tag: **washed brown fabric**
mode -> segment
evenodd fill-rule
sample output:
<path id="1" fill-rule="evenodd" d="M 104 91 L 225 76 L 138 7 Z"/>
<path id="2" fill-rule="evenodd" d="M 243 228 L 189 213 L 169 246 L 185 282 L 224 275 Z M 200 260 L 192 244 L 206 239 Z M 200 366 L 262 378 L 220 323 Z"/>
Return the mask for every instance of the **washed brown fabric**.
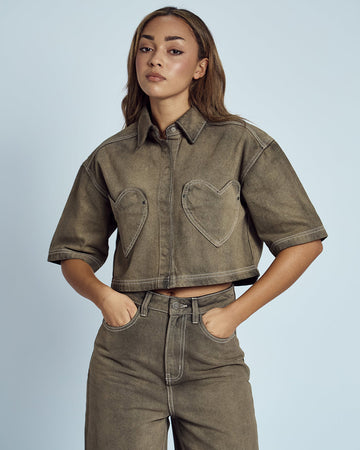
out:
<path id="1" fill-rule="evenodd" d="M 154 289 L 215 284 L 233 281 L 235 285 L 254 283 L 260 274 L 257 268 L 264 242 L 275 256 L 286 247 L 328 237 L 323 225 L 288 159 L 276 141 L 264 131 L 248 123 L 232 121 L 217 123 L 208 123 L 194 105 L 181 117 L 166 128 L 166 139 L 161 139 L 158 128 L 152 123 L 148 108 L 144 106 L 138 121 L 101 143 L 81 166 L 52 240 L 48 256 L 49 261 L 57 263 L 64 259 L 77 258 L 83 259 L 96 271 L 106 260 L 108 253 L 108 237 L 118 228 L 112 283 L 114 289 L 127 292 Z"/>
<path id="2" fill-rule="evenodd" d="M 170 415 L 176 450 L 258 450 L 257 424 L 254 409 L 249 367 L 244 361 L 244 352 L 240 346 L 236 331 L 229 337 L 219 338 L 209 333 L 202 320 L 203 313 L 214 307 L 224 307 L 236 299 L 234 285 L 226 289 L 215 293 L 192 298 L 167 296 L 150 291 L 126 293 L 138 306 L 137 312 L 127 324 L 119 327 L 110 326 L 103 320 L 97 333 L 88 372 L 86 404 L 85 450 L 166 450 Z"/>

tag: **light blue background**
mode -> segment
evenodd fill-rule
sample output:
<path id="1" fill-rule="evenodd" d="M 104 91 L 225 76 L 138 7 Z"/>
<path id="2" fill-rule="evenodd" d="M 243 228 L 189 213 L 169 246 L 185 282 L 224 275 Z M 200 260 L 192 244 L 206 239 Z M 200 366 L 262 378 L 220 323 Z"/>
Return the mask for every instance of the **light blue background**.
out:
<path id="1" fill-rule="evenodd" d="M 357 236 L 359 224 L 359 24 L 359 3 L 355 1 L 250 1 L 181 1 L 176 6 L 191 9 L 205 20 L 213 34 L 227 75 L 226 105 L 230 111 L 244 116 L 269 133 L 279 142 L 299 175 L 329 234 L 322 254 L 290 289 L 258 311 L 236 330 L 250 368 L 261 450 L 351 450 L 360 448 L 358 435 L 359 415 L 359 319 L 359 246 Z M 1 430 L 0 445 L 1 449 L 82 450 L 87 370 L 94 339 L 103 315 L 94 304 L 78 295 L 64 280 L 59 267 L 46 262 L 49 244 L 79 166 L 98 144 L 121 129 L 123 123 L 120 104 L 125 93 L 127 53 L 134 30 L 145 14 L 169 3 L 137 1 L 2 1 L 0 9 L 1 81 L 1 287 Z M 98 275 L 104 282 L 110 283 L 112 254 Z M 265 248 L 260 268 L 262 274 L 273 258 Z M 169 449 L 174 448 L 169 432 Z M 237 288 L 238 296 L 247 288 Z"/>

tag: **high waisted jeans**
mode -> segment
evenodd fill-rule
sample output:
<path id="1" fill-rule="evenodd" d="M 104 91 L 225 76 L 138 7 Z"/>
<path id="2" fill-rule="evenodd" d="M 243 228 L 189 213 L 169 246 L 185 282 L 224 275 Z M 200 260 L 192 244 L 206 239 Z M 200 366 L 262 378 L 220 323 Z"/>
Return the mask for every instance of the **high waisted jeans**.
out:
<path id="1" fill-rule="evenodd" d="M 235 291 L 233 285 L 224 290 L 196 297 L 172 297 L 151 291 L 125 292 L 138 306 L 137 312 L 127 324 L 119 327 L 110 326 L 103 319 L 97 334 L 88 371 L 85 428 L 85 450 L 166 450 L 170 416 L 176 450 L 258 450 L 257 428 L 248 368 L 244 361 L 244 352 L 240 347 L 236 332 L 226 338 L 219 338 L 209 333 L 202 320 L 203 313 L 214 307 L 224 307 L 235 300 Z"/>

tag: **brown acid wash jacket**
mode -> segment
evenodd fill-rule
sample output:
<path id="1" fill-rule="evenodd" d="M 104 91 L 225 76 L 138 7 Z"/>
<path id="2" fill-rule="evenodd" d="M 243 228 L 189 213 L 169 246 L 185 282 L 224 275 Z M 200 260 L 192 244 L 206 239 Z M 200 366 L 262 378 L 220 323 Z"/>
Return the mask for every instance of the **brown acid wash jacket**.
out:
<path id="1" fill-rule="evenodd" d="M 119 291 L 133 291 L 215 284 L 233 281 L 235 285 L 253 284 L 260 275 L 257 267 L 264 242 L 274 256 L 287 247 L 327 238 L 327 233 L 315 209 L 288 159 L 276 141 L 264 131 L 246 122 L 229 121 L 220 123 L 208 122 L 194 105 L 166 129 L 166 139 L 160 138 L 158 127 L 152 123 L 148 107 L 144 106 L 137 122 L 130 125 L 101 143 L 81 165 L 51 243 L 47 260 L 59 264 L 61 260 L 79 258 L 88 263 L 95 272 L 102 266 L 108 256 L 108 238 L 117 229 L 116 249 L 114 254 L 112 288 Z"/>

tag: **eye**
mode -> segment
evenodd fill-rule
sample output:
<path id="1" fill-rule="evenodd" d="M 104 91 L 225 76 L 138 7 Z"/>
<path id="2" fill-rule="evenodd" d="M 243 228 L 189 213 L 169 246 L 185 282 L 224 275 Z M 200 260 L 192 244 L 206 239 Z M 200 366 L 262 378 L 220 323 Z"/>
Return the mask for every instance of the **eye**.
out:
<path id="1" fill-rule="evenodd" d="M 140 47 L 139 50 L 140 52 L 144 52 L 144 53 L 148 52 L 152 50 L 150 47 Z"/>
<path id="2" fill-rule="evenodd" d="M 175 52 L 171 54 L 178 55 L 179 55 L 183 53 L 184 52 L 176 49 L 171 49 L 170 52 Z"/>

